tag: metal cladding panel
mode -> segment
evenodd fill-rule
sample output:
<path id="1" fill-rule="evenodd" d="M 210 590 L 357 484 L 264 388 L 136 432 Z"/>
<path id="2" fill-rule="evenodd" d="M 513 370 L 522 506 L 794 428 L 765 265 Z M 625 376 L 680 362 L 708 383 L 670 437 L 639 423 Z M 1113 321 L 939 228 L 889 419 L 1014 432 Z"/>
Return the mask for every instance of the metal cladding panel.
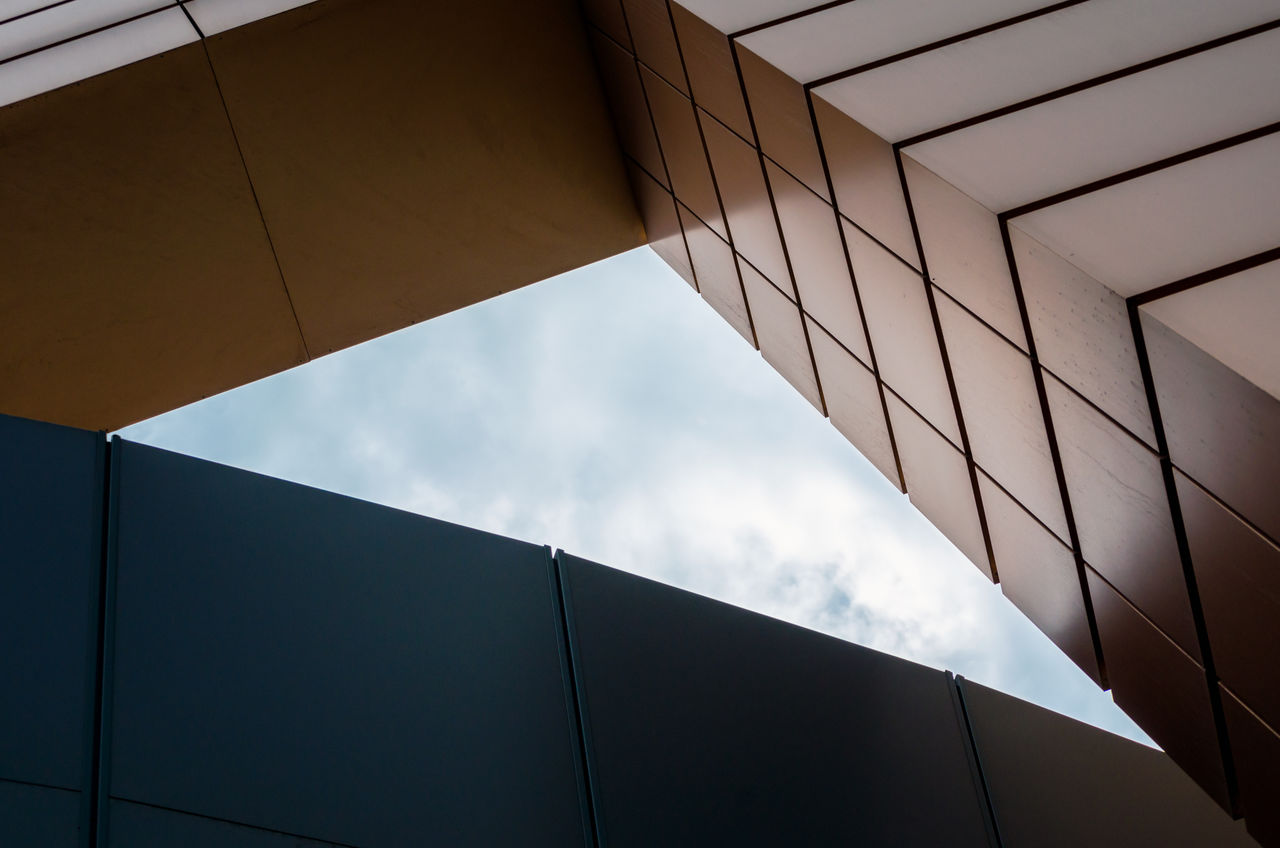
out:
<path id="1" fill-rule="evenodd" d="M 582 845 L 583 824 L 562 669 L 557 613 L 546 549 L 127 442 L 112 453 L 116 512 L 114 669 L 109 750 L 110 796 L 309 837 L 362 846 L 421 844 Z"/>
<path id="2" fill-rule="evenodd" d="M 87 719 L 96 651 L 95 615 L 101 552 L 105 444 L 100 434 L 0 415 L 0 682 L 0 778 L 79 790 L 84 781 Z M 0 844 L 11 844 L 0 833 Z"/>
<path id="3" fill-rule="evenodd" d="M 623 0 L 623 8 L 638 58 L 687 96 L 688 91 L 680 49 L 678 45 L 667 0 Z"/>
<path id="4" fill-rule="evenodd" d="M 820 411 L 824 409 L 823 400 L 806 336 L 804 320 L 798 306 L 779 289 L 747 263 L 739 262 L 739 268 L 761 355 L 780 374 L 807 400 Z"/>
<path id="5" fill-rule="evenodd" d="M 1280 844 L 1280 809 L 1273 800 L 1280 795 L 1280 734 L 1264 723 L 1225 688 L 1221 687 L 1231 746 L 1235 762 L 1241 802 L 1246 816 L 1249 833 L 1263 845 L 1272 846 Z"/>
<path id="6" fill-rule="evenodd" d="M 966 457 L 895 394 L 885 393 L 890 422 L 896 442 L 904 481 L 911 503 L 989 578 L 994 578 Z"/>
<path id="7" fill-rule="evenodd" d="M 822 138 L 823 147 L 840 212 L 918 270 L 922 270 L 895 156 L 892 146 L 816 95 L 811 97 L 815 120 Z"/>
<path id="8" fill-rule="evenodd" d="M 1011 252 L 1027 308 L 1028 319 L 1040 364 L 1152 448 L 1157 444 L 1125 299 L 1015 227 L 1008 226 Z"/>
<path id="9" fill-rule="evenodd" d="M 1166 431 L 1171 462 L 1273 539 L 1280 539 L 1280 491 L 1275 483 L 1280 477 L 1280 401 L 1140 309 L 1156 395 Z"/>
<path id="10" fill-rule="evenodd" d="M 844 228 L 872 347 L 875 351 L 881 379 L 903 397 L 957 446 L 962 440 L 925 282 L 919 274 L 853 227 L 845 224 Z"/>
<path id="11" fill-rule="evenodd" d="M 677 207 L 701 295 L 728 323 L 755 348 L 756 342 L 742 284 L 739 279 L 736 261 L 731 247 L 684 206 Z"/>
<path id="12" fill-rule="evenodd" d="M 1101 684 L 1102 676 L 1077 565 L 1071 550 L 980 469 L 977 475 L 994 557 L 998 565 L 1001 589 L 1007 598 L 1020 610 L 1093 680 Z"/>
<path id="13" fill-rule="evenodd" d="M 592 43 L 601 80 L 609 99 L 620 146 L 625 154 L 635 160 L 650 175 L 666 186 L 666 170 L 654 127 L 650 118 L 635 58 L 604 35 L 592 31 Z"/>
<path id="14" fill-rule="evenodd" d="M 728 37 L 694 14 L 676 4 L 671 4 L 671 12 L 680 43 L 695 102 L 743 138 L 752 137 L 751 128 Z"/>
<path id="15" fill-rule="evenodd" d="M 181 846 L 185 848 L 323 848 L 338 847 L 338 843 L 312 840 L 293 835 L 117 800 L 111 802 L 111 832 L 108 848 L 161 848 L 165 846 Z"/>
<path id="16" fill-rule="evenodd" d="M 1252 846 L 1242 826 L 1213 804 L 1165 754 L 966 680 L 962 685 L 968 717 L 1004 848 L 1063 848 L 1149 845 L 1176 848 Z"/>
<path id="17" fill-rule="evenodd" d="M 736 250 L 776 284 L 791 289 L 791 275 L 780 237 L 778 226 L 758 150 L 703 112 L 700 117 L 707 148 Z"/>
<path id="18" fill-rule="evenodd" d="M 1051 376 L 1045 382 L 1073 511 L 1079 533 L 1082 557 L 1197 662 L 1202 660 L 1159 457 Z"/>
<path id="19" fill-rule="evenodd" d="M 686 281 L 696 289 L 692 265 L 673 196 L 639 166 L 629 163 L 628 172 L 649 241 L 649 247 Z"/>
<path id="20" fill-rule="evenodd" d="M 1243 521 L 1177 469 L 1174 474 L 1196 578 L 1218 676 L 1255 712 L 1274 726 L 1280 726 L 1280 669 L 1276 665 L 1275 650 L 1280 643 L 1280 549 Z"/>
<path id="21" fill-rule="evenodd" d="M 946 296 L 935 292 L 935 302 L 950 359 L 955 386 L 975 461 L 1062 540 L 1070 539 L 1061 492 L 1056 478 L 1043 410 L 1036 388 L 1034 366 L 1025 355 Z"/>
<path id="22" fill-rule="evenodd" d="M 987 846 L 980 793 L 973 782 L 949 682 L 945 674 L 561 553 L 564 586 L 603 846 L 810 845 Z"/>
<path id="23" fill-rule="evenodd" d="M 905 491 L 895 450 L 874 374 L 810 318 L 806 318 L 810 342 L 831 423 L 900 491 Z"/>
<path id="24" fill-rule="evenodd" d="M 722 237 L 728 237 L 721 214 L 715 183 L 710 168 L 693 105 L 689 99 L 664 81 L 645 66 L 641 66 L 641 76 L 674 192 L 676 196 Z"/>
<path id="25" fill-rule="evenodd" d="M 1093 570 L 1086 571 L 1106 668 L 1115 702 L 1141 726 L 1223 809 L 1230 809 L 1229 791 L 1204 670 Z"/>
<path id="26" fill-rule="evenodd" d="M 82 845 L 78 825 L 81 802 L 81 793 L 46 787 L 0 781 L 0 844 L 17 848 L 28 846 L 43 848 L 78 848 Z"/>

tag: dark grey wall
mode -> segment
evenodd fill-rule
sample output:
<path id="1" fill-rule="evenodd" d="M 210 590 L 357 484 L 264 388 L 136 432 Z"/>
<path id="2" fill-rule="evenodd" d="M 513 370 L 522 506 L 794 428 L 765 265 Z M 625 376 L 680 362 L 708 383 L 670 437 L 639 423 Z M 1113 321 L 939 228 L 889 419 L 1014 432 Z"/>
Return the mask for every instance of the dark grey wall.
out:
<path id="1" fill-rule="evenodd" d="M 1248 839 L 1161 754 L 935 671 L 660 584 L 539 547 L 135 444 L 0 416 L 0 671 L 8 685 L 0 686 L 0 845 L 92 848 L 460 845 L 537 846 L 865 845 L 870 846 L 1235 845 Z"/>
<path id="2" fill-rule="evenodd" d="M 1197 785 L 1162 752 L 1142 746 L 967 680 L 959 681 L 1004 848 L 1077 848 L 1081 846 L 1184 846 L 1188 848 L 1256 845 L 1245 833 L 1243 822 L 1232 822 Z"/>
<path id="3" fill-rule="evenodd" d="M 563 574 L 600 825 L 609 846 L 804 845 L 923 846 L 988 846 L 981 792 L 970 768 L 958 709 L 946 674 L 648 580 L 561 554 Z"/>
<path id="4" fill-rule="evenodd" d="M 561 671 L 559 622 L 547 549 L 135 444 L 117 443 L 112 450 L 117 485 L 110 795 L 119 798 L 341 844 L 380 846 L 417 844 L 565 846 L 582 843 L 584 835 L 568 704 Z M 112 846 L 130 844 L 112 827 Z"/>
<path id="5" fill-rule="evenodd" d="M 0 844 L 74 845 L 90 812 L 83 791 L 90 777 L 93 703 L 97 680 L 96 629 L 103 518 L 105 444 L 100 434 L 0 415 Z"/>

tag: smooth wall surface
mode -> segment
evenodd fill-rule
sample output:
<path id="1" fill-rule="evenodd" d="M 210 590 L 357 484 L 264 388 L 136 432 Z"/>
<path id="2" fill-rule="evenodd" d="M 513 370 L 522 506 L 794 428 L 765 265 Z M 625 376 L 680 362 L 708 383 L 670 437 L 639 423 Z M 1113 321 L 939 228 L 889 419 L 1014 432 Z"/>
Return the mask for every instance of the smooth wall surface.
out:
<path id="1" fill-rule="evenodd" d="M 1163 754 L 994 693 L 968 694 L 950 675 L 541 547 L 143 446 L 36 422 L 0 417 L 0 501 L 22 526 L 0 525 L 6 633 L 45 635 L 0 643 L 4 671 L 24 674 L 35 710 L 10 697 L 0 701 L 6 772 L 0 776 L 0 844 L 132 848 L 194 846 L 391 848 L 408 844 L 585 846 L 767 844 L 906 846 L 1039 844 L 1033 834 L 1097 824 L 1096 844 L 1239 845 L 1241 830 L 1182 778 Z M 1136 762 L 1146 778 L 1083 786 L 1082 774 L 1133 775 Z M 76 580 L 30 552 L 66 552 Z M 101 606 L 85 602 L 84 583 L 104 589 Z M 1029 837 L 1001 841 L 996 827 L 1006 827 Z"/>
<path id="2" fill-rule="evenodd" d="M 73 72 L 68 84 L 0 108 L 0 412 L 110 430 L 305 362 L 310 359 L 635 247 L 644 239 L 575 1 L 426 4 L 405 0 L 322 0 L 225 30 L 238 10 L 255 18 L 292 3 L 164 2 L 106 5 L 79 0 L 0 21 L 0 103 L 12 79 L 58 80 L 61 69 Z M 75 82 L 74 72 L 113 56 L 124 66 Z"/>

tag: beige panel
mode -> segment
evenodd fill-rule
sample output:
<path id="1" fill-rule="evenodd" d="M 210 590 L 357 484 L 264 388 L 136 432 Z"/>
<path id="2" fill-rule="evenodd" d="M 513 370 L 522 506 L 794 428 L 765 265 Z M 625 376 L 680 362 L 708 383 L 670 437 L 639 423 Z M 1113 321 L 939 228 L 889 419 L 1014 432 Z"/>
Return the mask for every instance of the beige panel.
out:
<path id="1" fill-rule="evenodd" d="M 461 4 L 424 4 L 410 0 L 325 0 L 213 37 L 208 45 L 311 352 L 320 355 L 642 244 L 642 235 L 586 43 L 576 2 L 531 3 L 502 0 Z"/>
<path id="2" fill-rule="evenodd" d="M 0 411 L 92 429 L 112 429 L 303 362 L 303 346 L 202 47 L 196 44 L 0 109 Z"/>
<path id="3" fill-rule="evenodd" d="M 1280 324 L 1280 261 L 1275 261 L 1145 304 L 1143 309 L 1260 388 L 1280 400 L 1280 337 L 1275 333 Z"/>
<path id="4" fill-rule="evenodd" d="M 1125 298 L 1276 247 L 1280 217 L 1280 132 L 1249 141 L 1067 200 L 1015 219 L 1019 228 L 1066 259 Z"/>
<path id="5" fill-rule="evenodd" d="M 817 89 L 818 93 L 888 141 L 895 142 L 1157 57 L 1204 41 L 1268 21 L 1276 16 L 1275 0 L 1215 0 L 1210 15 L 1199 0 L 1114 0 L 1076 5 L 876 68 Z M 1196 109 L 1186 109 L 1188 116 L 1213 105 L 1196 100 Z M 1090 132 L 1078 131 L 1078 138 L 1093 140 Z M 1239 96 L 1245 92 L 1233 91 L 1228 96 Z"/>
<path id="6" fill-rule="evenodd" d="M 902 162 L 930 279 L 1022 349 L 1027 350 L 1025 334 L 1010 273 L 998 219 L 995 214 L 903 153 Z"/>
<path id="7" fill-rule="evenodd" d="M 1262 34 L 957 130 L 904 149 L 915 159 L 993 211 L 1007 210 L 1266 125 L 1280 118 L 1280 99 L 1274 94 L 1280 87 L 1280 31 L 1272 30 Z"/>

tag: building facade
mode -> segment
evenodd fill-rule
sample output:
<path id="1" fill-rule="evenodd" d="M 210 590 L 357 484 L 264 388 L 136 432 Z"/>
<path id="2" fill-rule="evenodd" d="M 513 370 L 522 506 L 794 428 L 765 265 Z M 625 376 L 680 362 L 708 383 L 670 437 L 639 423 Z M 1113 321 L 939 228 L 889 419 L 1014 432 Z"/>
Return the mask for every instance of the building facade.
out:
<path id="1" fill-rule="evenodd" d="M 646 241 L 1081 667 L 1218 803 L 1266 845 L 1280 842 L 1280 355 L 1274 335 L 1280 311 L 1280 14 L 1268 0 L 1115 0 L 939 2 L 656 0 L 471 4 L 463 9 L 392 0 L 249 4 L 220 0 L 20 3 L 0 13 L 0 343 L 0 412 L 108 430 Z"/>

